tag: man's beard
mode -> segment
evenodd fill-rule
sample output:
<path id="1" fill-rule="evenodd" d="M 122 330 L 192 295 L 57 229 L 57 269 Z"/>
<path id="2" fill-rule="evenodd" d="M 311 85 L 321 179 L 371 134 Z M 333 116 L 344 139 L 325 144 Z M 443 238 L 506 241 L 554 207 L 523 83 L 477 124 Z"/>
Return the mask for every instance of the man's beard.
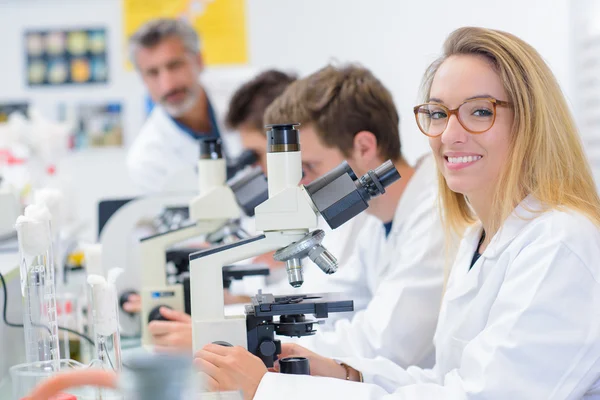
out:
<path id="1" fill-rule="evenodd" d="M 195 92 L 189 89 L 185 88 L 186 89 L 180 89 L 171 92 L 161 98 L 160 103 L 161 105 L 170 116 L 174 118 L 177 118 L 182 116 L 192 109 L 196 103 L 199 97 L 199 92 Z M 186 97 L 181 103 L 175 104 L 169 103 L 166 99 L 167 97 L 175 92 L 180 92 L 178 91 L 185 90 Z"/>

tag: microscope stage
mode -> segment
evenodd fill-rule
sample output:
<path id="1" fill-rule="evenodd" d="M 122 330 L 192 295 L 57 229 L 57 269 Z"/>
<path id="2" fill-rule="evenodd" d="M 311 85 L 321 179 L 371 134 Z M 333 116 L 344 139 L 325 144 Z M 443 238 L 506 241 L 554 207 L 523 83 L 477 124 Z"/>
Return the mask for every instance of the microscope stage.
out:
<path id="1" fill-rule="evenodd" d="M 279 296 L 270 294 L 258 294 L 252 298 L 252 304 L 246 305 L 246 314 L 254 315 L 258 317 L 262 316 L 266 317 L 282 315 L 288 315 L 311 314 L 318 318 L 326 318 L 330 312 L 349 312 L 353 311 L 353 301 L 348 299 L 337 293 L 325 293 L 319 294 L 283 295 Z"/>

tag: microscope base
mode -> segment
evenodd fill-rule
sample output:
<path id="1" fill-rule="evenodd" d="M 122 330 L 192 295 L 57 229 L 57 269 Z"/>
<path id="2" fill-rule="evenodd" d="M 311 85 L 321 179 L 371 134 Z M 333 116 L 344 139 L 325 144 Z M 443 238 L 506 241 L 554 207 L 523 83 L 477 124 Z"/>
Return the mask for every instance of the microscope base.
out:
<path id="1" fill-rule="evenodd" d="M 165 306 L 177 311 L 184 312 L 185 303 L 183 286 L 180 283 L 175 285 L 151 287 L 144 288 L 141 292 L 142 308 L 141 312 L 142 320 L 142 345 L 151 345 L 152 343 L 151 336 L 148 327 L 149 322 L 148 321 L 150 314 L 156 307 Z"/>
<path id="2" fill-rule="evenodd" d="M 233 316 L 211 321 L 204 321 L 194 320 L 192 325 L 193 343 L 193 349 L 196 350 L 202 349 L 205 345 L 216 342 L 224 342 L 236 346 L 241 346 L 247 349 L 246 318 L 244 314 L 240 316 Z"/>

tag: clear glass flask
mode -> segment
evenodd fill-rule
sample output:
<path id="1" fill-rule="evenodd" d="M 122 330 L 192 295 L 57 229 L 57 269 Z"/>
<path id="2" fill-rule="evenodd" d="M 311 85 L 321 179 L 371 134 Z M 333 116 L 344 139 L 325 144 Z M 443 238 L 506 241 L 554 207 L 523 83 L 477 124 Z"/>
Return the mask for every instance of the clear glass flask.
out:
<path id="1" fill-rule="evenodd" d="M 30 205 L 25 210 L 25 215 L 18 218 L 16 226 L 18 235 L 20 259 L 21 288 L 23 299 L 23 319 L 26 349 L 26 359 L 28 363 L 43 361 L 49 361 L 58 371 L 60 358 L 54 274 L 54 262 L 49 211 L 44 206 L 36 205 Z"/>

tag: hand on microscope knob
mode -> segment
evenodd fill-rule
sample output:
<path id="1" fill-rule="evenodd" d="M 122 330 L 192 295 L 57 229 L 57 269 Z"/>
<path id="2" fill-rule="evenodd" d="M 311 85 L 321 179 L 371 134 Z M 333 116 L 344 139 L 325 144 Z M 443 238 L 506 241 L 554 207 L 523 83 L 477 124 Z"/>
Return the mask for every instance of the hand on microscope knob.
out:
<path id="1" fill-rule="evenodd" d="M 207 375 L 206 383 L 210 391 L 232 391 L 241 390 L 245 400 L 251 400 L 254 396 L 262 378 L 268 372 L 262 360 L 252 354 L 242 347 L 238 346 L 232 347 L 226 347 L 215 344 L 209 344 L 194 354 L 194 364 Z"/>
<path id="2" fill-rule="evenodd" d="M 277 357 L 280 359 L 291 357 L 303 357 L 309 359 L 310 369 L 310 373 L 314 376 L 330 377 L 346 380 L 346 369 L 336 361 L 313 352 L 299 345 L 292 343 L 284 343 L 281 347 L 281 354 Z M 279 363 L 275 362 L 275 370 L 279 373 Z"/>
<path id="3" fill-rule="evenodd" d="M 141 296 L 137 294 L 130 294 L 127 300 L 127 302 L 123 303 L 123 310 L 129 313 L 139 313 L 141 310 Z"/>
<path id="4" fill-rule="evenodd" d="M 173 310 L 166 307 L 160 307 L 160 314 L 169 321 L 151 321 L 147 328 L 152 336 L 152 343 L 156 346 L 157 350 L 169 352 L 190 351 L 192 348 L 192 330 L 191 317 L 187 314 L 183 312 Z"/>

